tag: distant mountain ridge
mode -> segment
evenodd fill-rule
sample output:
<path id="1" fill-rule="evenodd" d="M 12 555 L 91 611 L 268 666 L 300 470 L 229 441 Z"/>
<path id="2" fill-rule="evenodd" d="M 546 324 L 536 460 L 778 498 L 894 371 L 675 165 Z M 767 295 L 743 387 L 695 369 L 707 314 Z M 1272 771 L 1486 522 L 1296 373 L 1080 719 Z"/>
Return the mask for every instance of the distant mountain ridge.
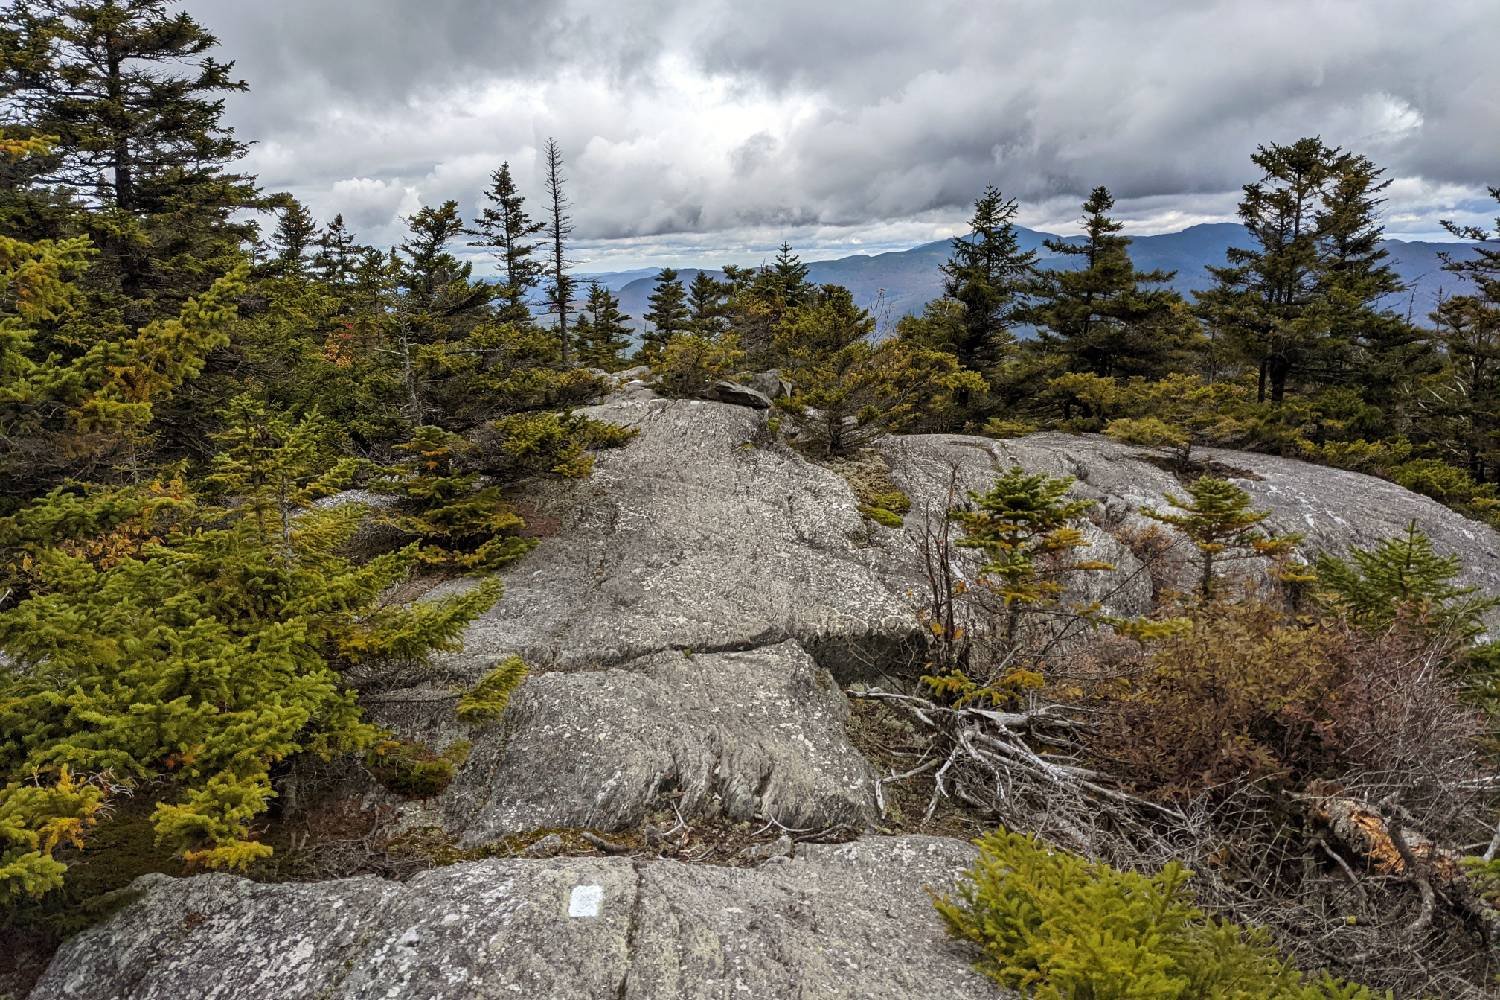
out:
<path id="1" fill-rule="evenodd" d="M 941 265 L 949 258 L 951 240 L 941 240 L 905 250 L 808 262 L 809 280 L 819 284 L 838 284 L 849 289 L 859 304 L 875 311 L 883 327 L 894 324 L 901 316 L 920 312 L 925 303 L 942 295 Z M 1187 297 L 1212 285 L 1207 266 L 1222 264 L 1229 247 L 1249 247 L 1252 242 L 1246 229 L 1238 223 L 1205 223 L 1173 233 L 1133 237 L 1129 252 L 1140 269 L 1176 271 L 1170 286 Z M 1445 251 L 1460 257 L 1473 253 L 1468 244 L 1391 240 L 1383 241 L 1393 267 L 1409 288 L 1392 306 L 1423 323 L 1442 293 L 1454 294 L 1459 282 L 1441 269 L 1440 253 Z M 582 286 L 595 279 L 621 297 L 622 308 L 639 330 L 658 268 L 627 271 L 577 275 Z M 1021 247 L 1039 251 L 1041 267 L 1075 266 L 1075 261 L 1047 250 L 1044 241 L 1061 239 L 1071 243 L 1083 242 L 1080 236 L 1066 238 L 1017 226 Z M 718 268 L 678 268 L 682 282 L 687 285 L 701 269 L 721 278 Z"/>

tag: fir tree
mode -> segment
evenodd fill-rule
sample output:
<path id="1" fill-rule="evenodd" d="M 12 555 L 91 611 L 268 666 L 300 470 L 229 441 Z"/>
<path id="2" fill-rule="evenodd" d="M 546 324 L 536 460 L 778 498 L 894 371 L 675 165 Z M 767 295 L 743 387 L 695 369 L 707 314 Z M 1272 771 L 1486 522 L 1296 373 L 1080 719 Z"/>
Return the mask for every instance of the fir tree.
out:
<path id="1" fill-rule="evenodd" d="M 847 288 L 823 285 L 808 303 L 791 313 L 782 324 L 774 345 L 783 373 L 795 388 L 791 396 L 777 404 L 804 419 L 814 410 L 818 417 L 809 423 L 807 440 L 828 455 L 843 455 L 891 431 L 908 427 L 944 408 L 955 393 L 977 389 L 978 377 L 959 370 L 953 356 L 894 340 L 872 343 L 873 317 L 856 306 Z"/>
<path id="2" fill-rule="evenodd" d="M 512 560 L 531 548 L 532 542 L 517 535 L 524 522 L 504 500 L 497 485 L 481 485 L 479 474 L 465 470 L 462 464 L 475 447 L 463 438 L 436 427 L 417 427 L 409 440 L 396 448 L 403 460 L 388 472 L 379 488 L 399 498 L 396 510 L 384 519 L 421 545 L 422 560 L 433 565 L 468 570 L 492 570 Z"/>
<path id="3" fill-rule="evenodd" d="M 106 327 L 81 344 L 49 342 L 43 331 L 89 324 L 79 282 L 94 260 L 93 248 L 84 237 L 29 242 L 0 235 L 0 428 L 0 515 L 69 477 L 87 474 L 109 479 L 111 469 L 134 461 L 159 401 L 202 370 L 210 351 L 226 345 L 236 299 L 244 286 L 244 270 L 237 270 L 182 307 L 180 314 L 130 331 Z M 0 160 L 44 153 L 46 144 L 0 138 Z"/>
<path id="4" fill-rule="evenodd" d="M 1479 294 L 1449 297 L 1432 313 L 1437 339 L 1448 362 L 1441 372 L 1423 382 L 1426 398 L 1423 419 L 1425 433 L 1478 483 L 1492 483 L 1500 479 L 1500 301 L 1492 304 Z"/>
<path id="5" fill-rule="evenodd" d="M 964 532 L 959 544 L 982 554 L 981 581 L 998 595 L 1004 613 L 999 636 L 1006 651 L 1013 651 L 1021 621 L 1027 613 L 1056 608 L 1068 580 L 1078 573 L 1111 570 L 1111 564 L 1072 557 L 1088 544 L 1077 525 L 1093 506 L 1092 500 L 1066 498 L 1074 479 L 1027 473 L 1016 465 L 1000 477 L 983 493 L 970 493 L 970 506 L 955 515 Z"/>
<path id="6" fill-rule="evenodd" d="M 357 506 L 318 508 L 313 501 L 348 482 L 350 463 L 327 464 L 326 429 L 314 420 L 295 421 L 243 399 L 234 402 L 211 482 L 226 503 L 217 506 L 182 495 L 160 520 L 154 540 L 107 560 L 93 561 L 64 547 L 42 547 L 31 561 L 32 596 L 0 613 L 0 649 L 8 658 L 0 679 L 0 730 L 15 737 L 0 746 L 0 813 L 13 808 L 34 779 L 62 789 L 69 773 L 110 772 L 113 787 L 137 787 L 157 801 L 153 821 L 161 841 L 178 849 L 188 862 L 213 867 L 242 867 L 271 851 L 251 835 L 250 824 L 275 794 L 272 766 L 300 752 L 329 757 L 370 745 L 378 734 L 364 722 L 339 670 L 387 657 L 416 658 L 435 648 L 452 648 L 467 621 L 497 598 L 494 582 L 460 598 L 403 607 L 389 604 L 384 595 L 416 562 L 415 548 L 357 565 L 341 554 L 366 512 Z M 17 873 L 6 869 L 0 879 L 12 891 Z M 85 823 L 89 804 L 80 801 L 75 819 Z M 27 892 L 49 887 L 33 877 Z"/>
<path id="7" fill-rule="evenodd" d="M 706 271 L 698 271 L 688 287 L 689 329 L 696 335 L 710 339 L 727 330 L 727 321 L 724 315 L 725 286 Z"/>
<path id="8" fill-rule="evenodd" d="M 1289 146 L 1261 146 L 1252 158 L 1265 176 L 1245 186 L 1239 212 L 1256 246 L 1229 249 L 1224 267 L 1209 267 L 1217 285 L 1199 296 L 1200 311 L 1216 329 L 1222 329 L 1238 354 L 1259 371 L 1258 398 L 1280 404 L 1295 379 L 1336 380 L 1364 350 L 1372 367 L 1387 367 L 1414 339 L 1378 301 L 1400 287 L 1378 244 L 1382 234 L 1376 217 L 1385 180 L 1367 158 L 1325 145 L 1319 138 L 1305 138 Z"/>
<path id="9" fill-rule="evenodd" d="M 1426 333 L 1384 304 L 1405 289 L 1382 244 L 1384 233 L 1379 217 L 1389 179 L 1383 179 L 1383 171 L 1363 156 L 1339 156 L 1323 200 L 1323 282 L 1332 338 L 1348 348 L 1329 359 L 1330 369 L 1324 376 L 1336 383 L 1357 384 L 1364 399 L 1382 412 L 1385 435 L 1408 433 L 1406 418 L 1417 379 L 1437 371 L 1441 363 Z"/>
<path id="10" fill-rule="evenodd" d="M 1443 374 L 1429 381 L 1430 398 L 1435 399 L 1436 436 L 1479 484 L 1500 481 L 1500 251 L 1483 243 L 1488 240 L 1500 240 L 1500 218 L 1492 231 L 1445 221 L 1444 225 L 1457 237 L 1477 241 L 1465 256 L 1448 255 L 1443 267 L 1466 283 L 1466 293 L 1445 299 L 1433 314 L 1441 345 L 1449 363 Z M 1500 187 L 1490 188 L 1491 195 L 1500 203 Z"/>
<path id="11" fill-rule="evenodd" d="M 1438 555 L 1429 539 L 1412 520 L 1403 535 L 1382 541 L 1370 549 L 1354 549 L 1345 559 L 1323 552 L 1314 562 L 1318 582 L 1330 604 L 1365 626 L 1386 628 L 1403 615 L 1413 615 L 1435 629 L 1447 631 L 1466 641 L 1484 633 L 1483 615 L 1500 600 L 1483 596 L 1477 588 L 1459 585 L 1455 581 L 1461 567 L 1458 557 Z"/>
<path id="12" fill-rule="evenodd" d="M 778 247 L 777 253 L 771 264 L 761 272 L 761 287 L 768 290 L 781 305 L 783 310 L 793 309 L 805 303 L 816 289 L 808 280 L 808 268 L 788 243 L 784 242 Z"/>
<path id="13" fill-rule="evenodd" d="M 1096 187 L 1084 204 L 1084 240 L 1080 243 L 1063 240 L 1046 240 L 1046 248 L 1065 259 L 1077 258 L 1082 268 L 1063 268 L 1039 273 L 1035 291 L 1038 301 L 1025 316 L 1040 328 L 1039 346 L 1059 353 L 1068 369 L 1107 377 L 1163 375 L 1184 351 L 1197 328 L 1180 297 L 1170 290 L 1145 287 L 1171 281 L 1172 271 L 1137 272 L 1128 254 L 1130 239 L 1119 234 L 1123 226 L 1108 215 L 1115 202 L 1105 187 Z"/>
<path id="14" fill-rule="evenodd" d="M 322 241 L 319 227 L 308 210 L 294 198 L 287 196 L 282 201 L 278 216 L 277 227 L 271 239 L 273 254 L 269 270 L 278 275 L 296 277 L 307 277 L 310 265 L 309 253 Z"/>
<path id="15" fill-rule="evenodd" d="M 642 355 L 648 359 L 659 358 L 667 343 L 675 335 L 687 329 L 690 315 L 685 290 L 679 279 L 678 272 L 671 268 L 663 268 L 658 272 L 652 292 L 648 298 L 649 309 L 643 317 L 649 328 L 643 338 Z"/>
<path id="16" fill-rule="evenodd" d="M 965 369 L 982 373 L 991 373 L 1014 341 L 1009 329 L 1034 279 L 1035 252 L 1022 250 L 1013 220 L 1019 208 L 1013 198 L 1008 200 L 991 186 L 976 201 L 969 234 L 953 239 L 950 259 L 942 268 L 945 296 L 963 306 L 956 326 L 928 346 L 951 351 Z"/>
<path id="17" fill-rule="evenodd" d="M 1204 475 L 1191 483 L 1187 499 L 1168 494 L 1167 499 L 1176 512 L 1143 509 L 1146 516 L 1179 529 L 1191 540 L 1198 551 L 1199 572 L 1198 591 L 1205 601 L 1214 596 L 1218 569 L 1225 563 L 1247 559 L 1280 557 L 1289 553 L 1300 539 L 1298 535 L 1272 535 L 1259 528 L 1270 512 L 1251 510 L 1249 494 L 1227 480 Z"/>
<path id="18" fill-rule="evenodd" d="M 1058 850 L 1034 838 L 1001 829 L 978 840 L 979 856 L 953 896 L 936 898 L 936 905 L 951 934 L 982 949 L 977 969 L 1005 989 L 1031 996 L 1050 998 L 1154 997 L 1193 1000 L 1232 996 L 1288 1000 L 1376 1000 L 1384 994 L 1327 975 L 1305 976 L 1270 947 L 1263 935 L 1211 917 L 1194 905 L 1187 869 L 1172 861 L 1154 876 L 1120 870 Z"/>
<path id="19" fill-rule="evenodd" d="M 318 240 L 318 247 L 313 259 L 314 274 L 320 281 L 334 289 L 342 289 L 353 283 L 357 272 L 362 251 L 355 236 L 347 227 L 343 215 L 339 212 L 326 226 Z"/>
<path id="20" fill-rule="evenodd" d="M 15 122 L 33 136 L 54 136 L 55 147 L 37 181 L 83 203 L 89 210 L 78 218 L 101 254 L 89 283 L 120 309 L 124 326 L 137 326 L 177 311 L 184 299 L 203 290 L 238 261 L 239 247 L 253 229 L 234 213 L 259 202 L 251 179 L 228 169 L 246 149 L 222 121 L 224 95 L 247 89 L 232 74 L 232 66 L 212 57 L 218 40 L 185 12 L 171 12 L 171 0 L 17 0 L 5 9 L 0 75 Z"/>
<path id="21" fill-rule="evenodd" d="M 486 203 L 468 233 L 476 238 L 470 245 L 488 249 L 494 254 L 505 278 L 499 297 L 503 302 L 499 318 L 512 323 L 525 323 L 531 320 L 529 301 L 531 292 L 541 281 L 544 265 L 533 257 L 539 247 L 534 238 L 546 228 L 546 223 L 532 221 L 524 210 L 524 198 L 520 195 L 512 178 L 508 163 L 504 163 L 491 177 L 491 184 L 485 193 Z"/>
<path id="22" fill-rule="evenodd" d="M 408 220 L 408 238 L 392 256 L 392 276 L 397 292 L 395 350 L 406 392 L 406 415 L 413 424 L 423 424 L 428 416 L 418 346 L 462 339 L 473 327 L 493 289 L 471 281 L 472 264 L 460 262 L 448 248 L 464 231 L 456 202 L 450 200 L 437 207 L 426 206 Z"/>
<path id="23" fill-rule="evenodd" d="M 605 287 L 596 282 L 591 282 L 585 306 L 588 322 L 586 331 L 580 333 L 578 353 L 580 364 L 613 372 L 625 366 L 625 355 L 631 344 L 633 331 L 627 316 L 621 313 L 619 299 Z"/>

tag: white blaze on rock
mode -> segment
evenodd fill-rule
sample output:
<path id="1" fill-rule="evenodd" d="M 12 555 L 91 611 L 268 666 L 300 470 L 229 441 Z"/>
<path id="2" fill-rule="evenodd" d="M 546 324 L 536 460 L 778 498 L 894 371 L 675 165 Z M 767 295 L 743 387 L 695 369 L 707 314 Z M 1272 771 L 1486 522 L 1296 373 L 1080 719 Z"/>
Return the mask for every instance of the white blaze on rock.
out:
<path id="1" fill-rule="evenodd" d="M 603 887 L 599 885 L 578 885 L 573 888 L 571 893 L 568 911 L 569 918 L 596 918 L 599 914 L 603 899 Z"/>

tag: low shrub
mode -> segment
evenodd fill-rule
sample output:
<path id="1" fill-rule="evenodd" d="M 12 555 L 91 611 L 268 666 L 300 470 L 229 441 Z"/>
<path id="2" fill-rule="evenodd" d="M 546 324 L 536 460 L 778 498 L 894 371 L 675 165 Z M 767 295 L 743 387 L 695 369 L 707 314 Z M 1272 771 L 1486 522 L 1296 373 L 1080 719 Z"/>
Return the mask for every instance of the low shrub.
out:
<path id="1" fill-rule="evenodd" d="M 1050 849 L 1031 837 L 1000 830 L 979 840 L 980 856 L 953 896 L 934 900 L 951 933 L 978 946 L 984 953 L 976 968 L 1004 987 L 1047 1000 L 1191 1000 L 1226 997 L 1290 1000 L 1374 1000 L 1370 989 L 1323 975 L 1306 976 L 1278 955 L 1264 931 L 1245 928 L 1207 915 L 1194 905 L 1186 883 L 1192 874 L 1174 862 L 1150 877 Z"/>
<path id="2" fill-rule="evenodd" d="M 470 748 L 467 742 L 455 743 L 439 754 L 422 743 L 393 738 L 380 740 L 372 749 L 366 760 L 371 773 L 384 788 L 402 797 L 424 799 L 439 795 L 452 781 L 458 768 L 467 758 Z"/>

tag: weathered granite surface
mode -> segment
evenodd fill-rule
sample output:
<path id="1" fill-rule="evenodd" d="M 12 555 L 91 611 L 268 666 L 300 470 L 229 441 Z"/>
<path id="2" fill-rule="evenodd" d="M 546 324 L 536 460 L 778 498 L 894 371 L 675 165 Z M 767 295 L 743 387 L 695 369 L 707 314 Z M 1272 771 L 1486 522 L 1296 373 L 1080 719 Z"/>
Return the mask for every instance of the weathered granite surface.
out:
<path id="1" fill-rule="evenodd" d="M 941 509 L 951 487 L 976 491 L 1007 466 L 1076 477 L 1075 493 L 1097 500 L 1088 555 L 1116 564 L 1114 573 L 1088 576 L 1079 594 L 1121 613 L 1146 610 L 1162 573 L 1144 573 L 1130 538 L 1181 484 L 1142 450 L 1101 438 L 1045 434 L 1003 441 L 952 435 L 895 436 L 878 446 L 891 478 L 913 501 L 900 529 L 872 524 L 842 475 L 770 440 L 765 411 L 723 403 L 661 399 L 638 377 L 590 413 L 640 428 L 628 446 L 601 454 L 592 480 L 540 486 L 520 500 L 541 544 L 505 572 L 506 596 L 468 630 L 465 650 L 384 685 L 377 717 L 415 736 L 472 739 L 472 754 L 447 792 L 420 810 L 469 845 L 545 826 L 629 827 L 668 803 L 697 818 L 774 818 L 789 826 L 867 825 L 870 769 L 848 742 L 843 683 L 909 668 L 921 649 L 914 611 L 925 584 L 914 549 L 926 517 Z M 36 1000 L 310 998 L 886 998 L 995 996 L 993 988 L 967 969 L 971 957 L 944 937 L 923 887 L 945 887 L 973 855 L 966 845 L 928 838 L 864 838 L 839 847 L 797 845 L 795 857 L 747 870 L 617 858 L 511 859 L 453 865 L 398 883 L 369 878 L 310 884 L 259 885 L 227 876 L 141 880 L 142 898 L 65 946 L 32 997 Z M 1266 456 L 1206 451 L 1272 514 L 1272 527 L 1305 533 L 1305 552 L 1370 545 L 1416 521 L 1439 549 L 1462 557 L 1465 581 L 1500 594 L 1500 534 L 1412 493 L 1369 477 Z M 453 694 L 510 652 L 525 655 L 535 668 L 501 724 L 467 731 L 452 717 Z"/>
<path id="2" fill-rule="evenodd" d="M 973 850 L 952 840 L 878 837 L 840 846 L 803 845 L 794 859 L 746 869 L 617 858 L 476 861 L 423 872 L 404 884 L 369 877 L 321 883 L 264 885 L 221 874 L 182 879 L 148 875 L 133 884 L 140 898 L 65 946 L 32 994 L 32 1000 L 633 1000 L 746 997 L 758 1000 L 885 1000 L 994 998 L 998 991 L 969 968 L 973 955 L 947 938 L 925 889 L 947 890 Z"/>
<path id="3" fill-rule="evenodd" d="M 863 829 L 874 814 L 872 779 L 866 760 L 849 744 L 845 729 L 849 707 L 837 684 L 793 641 L 747 652 L 696 654 L 668 651 L 604 671 L 549 673 L 532 678 L 516 695 L 495 738 L 475 733 L 474 752 L 442 799 L 444 825 L 461 832 L 465 843 L 480 843 L 513 833 L 559 827 L 617 830 L 637 827 L 652 808 L 676 809 L 689 821 L 708 814 L 736 820 L 776 821 L 793 829 L 836 826 Z"/>

